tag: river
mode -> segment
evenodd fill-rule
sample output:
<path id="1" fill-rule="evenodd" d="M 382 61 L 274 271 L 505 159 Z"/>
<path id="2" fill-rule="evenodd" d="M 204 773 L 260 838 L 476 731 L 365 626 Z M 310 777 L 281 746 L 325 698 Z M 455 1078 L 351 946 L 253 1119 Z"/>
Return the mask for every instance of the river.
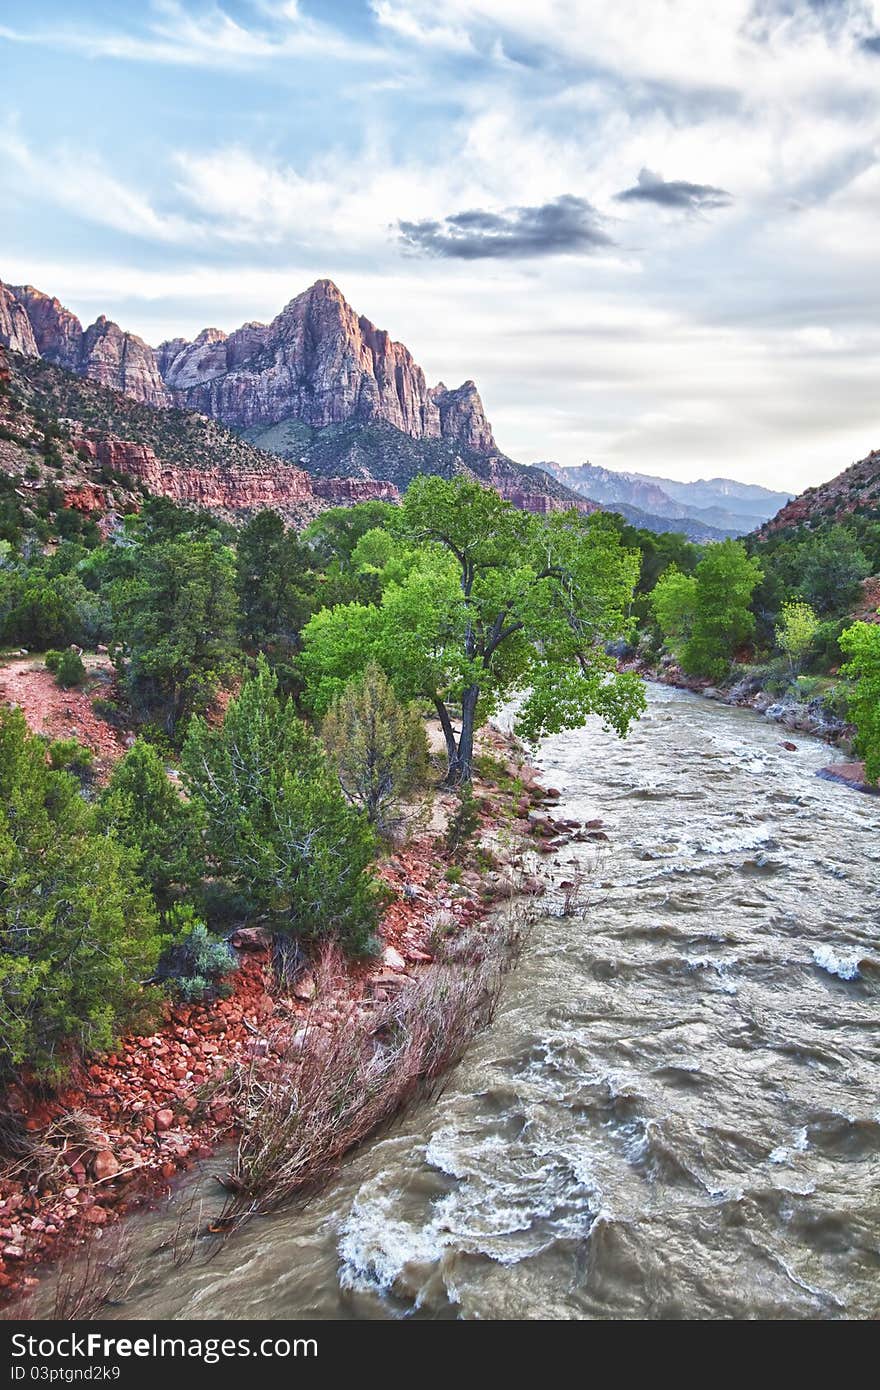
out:
<path id="1" fill-rule="evenodd" d="M 816 778 L 831 750 L 805 737 L 785 752 L 780 730 L 747 712 L 653 685 L 646 715 L 625 742 L 595 727 L 546 740 L 537 759 L 547 783 L 561 789 L 563 815 L 604 818 L 608 846 L 573 845 L 560 852 L 556 880 L 587 874 L 584 902 L 572 916 L 560 916 L 549 901 L 519 969 L 509 978 L 494 1026 L 477 1039 L 439 1100 L 413 1108 L 390 1134 L 361 1149 L 324 1193 L 301 1210 L 255 1222 L 207 1263 L 198 1256 L 179 1269 L 159 1247 L 174 1228 L 180 1204 L 132 1223 L 139 1280 L 118 1315 L 139 1318 L 864 1318 L 880 1314 L 880 800 Z"/>

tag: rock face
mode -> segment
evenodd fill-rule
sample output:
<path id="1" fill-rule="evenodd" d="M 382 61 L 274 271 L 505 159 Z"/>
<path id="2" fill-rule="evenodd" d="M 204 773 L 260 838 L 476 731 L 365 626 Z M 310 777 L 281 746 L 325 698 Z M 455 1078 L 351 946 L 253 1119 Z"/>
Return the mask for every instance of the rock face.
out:
<path id="1" fill-rule="evenodd" d="M 332 281 L 324 279 L 298 296 L 268 325 L 250 322 L 228 336 L 216 329 L 204 329 L 191 344 L 177 340 L 160 345 L 155 355 L 166 385 L 178 405 L 205 413 L 237 429 L 271 426 L 292 419 L 315 429 L 339 424 L 384 422 L 415 439 L 451 438 L 467 449 L 489 453 L 497 449 L 473 381 L 452 392 L 441 385 L 431 390 L 408 350 L 351 308 Z"/>
<path id="2" fill-rule="evenodd" d="M 293 299 L 269 325 L 250 321 L 229 335 L 217 328 L 205 328 L 194 341 L 171 339 L 155 350 L 102 315 L 85 331 L 76 317 L 56 300 L 29 286 L 0 286 L 0 343 L 31 356 L 37 355 L 149 405 L 196 410 L 238 430 L 270 426 L 293 420 L 313 428 L 352 423 L 386 423 L 416 440 L 449 439 L 465 451 L 488 454 L 498 451 L 473 381 L 451 391 L 441 384 L 431 390 L 408 349 L 353 310 L 334 283 L 324 278 Z"/>
<path id="3" fill-rule="evenodd" d="M 325 504 L 346 505 L 368 500 L 399 501 L 399 493 L 391 484 L 371 480 L 335 479 L 313 480 L 306 471 L 281 463 L 277 469 L 183 467 L 160 460 L 150 447 L 134 442 L 85 437 L 73 440 L 74 447 L 93 464 L 142 483 L 151 494 L 168 498 L 183 506 L 197 507 L 231 516 L 267 508 L 275 509 L 287 517 L 301 521 L 319 512 Z M 65 504 L 84 511 L 99 512 L 107 505 L 100 488 L 82 485 L 72 491 Z"/>
<path id="4" fill-rule="evenodd" d="M 30 285 L 13 287 L 7 290 L 16 300 L 27 316 L 32 327 L 37 354 L 46 360 L 73 370 L 78 368 L 83 331 L 80 321 L 55 298 L 51 298 Z"/>
<path id="5" fill-rule="evenodd" d="M 37 356 L 125 394 L 148 405 L 163 407 L 173 404 L 171 396 L 164 386 L 153 350 L 139 337 L 125 332 L 102 315 L 85 331 L 76 316 L 62 306 L 59 301 L 30 286 L 8 286 L 0 283 L 0 343 L 29 356 Z"/>
<path id="6" fill-rule="evenodd" d="M 32 325 L 25 309 L 8 287 L 0 282 L 0 342 L 14 351 L 33 357 L 39 356 L 39 350 L 37 346 Z"/>
<path id="7" fill-rule="evenodd" d="M 30 286 L 0 286 L 0 342 L 29 358 L 37 357 L 150 408 L 131 433 L 124 411 L 104 401 L 105 438 L 114 449 L 122 438 L 130 455 L 105 465 L 139 478 L 151 489 L 182 502 L 230 511 L 257 506 L 276 506 L 285 511 L 306 502 L 299 494 L 307 471 L 313 479 L 309 502 L 351 503 L 371 496 L 393 500 L 420 474 L 471 474 L 526 511 L 547 512 L 574 506 L 589 512 L 596 506 L 538 468 L 519 465 L 499 452 L 473 380 L 451 390 L 442 383 L 430 388 L 408 349 L 354 311 L 331 280 L 322 279 L 292 300 L 270 324 L 248 322 L 230 334 L 207 327 L 192 342 L 176 337 L 154 349 L 103 316 L 83 331 L 78 319 L 57 301 Z M 228 459 L 231 429 L 244 451 L 284 461 L 276 466 L 247 458 L 230 472 L 205 437 L 206 429 L 222 433 Z M 95 419 L 94 410 L 80 411 L 61 381 L 53 386 L 59 417 Z M 172 438 L 173 458 L 163 443 L 169 435 L 193 440 L 189 451 Z"/>
<path id="8" fill-rule="evenodd" d="M 79 361 L 75 370 L 104 386 L 118 390 L 136 400 L 152 406 L 166 406 L 172 403 L 171 397 L 164 387 L 152 349 L 136 335 L 126 333 L 103 315 L 82 334 Z"/>

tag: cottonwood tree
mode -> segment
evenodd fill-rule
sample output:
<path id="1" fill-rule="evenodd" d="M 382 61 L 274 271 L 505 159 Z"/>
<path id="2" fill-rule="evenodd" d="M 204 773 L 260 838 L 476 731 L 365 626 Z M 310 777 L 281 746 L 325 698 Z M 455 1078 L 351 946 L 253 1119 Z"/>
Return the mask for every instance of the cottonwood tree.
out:
<path id="1" fill-rule="evenodd" d="M 475 728 L 514 693 L 524 693 L 516 728 L 529 739 L 581 725 L 595 712 L 622 736 L 644 705 L 643 685 L 635 675 L 618 673 L 605 645 L 628 630 L 627 612 L 639 570 L 639 555 L 621 546 L 617 525 L 599 513 L 588 518 L 574 511 L 540 518 L 522 512 L 472 480 L 423 477 L 413 481 L 392 527 L 397 547 L 416 552 L 399 568 L 403 577 L 386 583 L 379 605 L 345 604 L 315 615 L 304 630 L 301 665 L 311 706 L 321 714 L 352 675 L 373 660 L 385 671 L 400 697 L 431 700 L 446 738 L 449 784 L 471 781 Z M 462 720 L 456 732 L 449 705 L 459 706 Z"/>
<path id="2" fill-rule="evenodd" d="M 802 601 L 792 601 L 782 605 L 775 633 L 777 645 L 788 658 L 791 671 L 794 675 L 800 670 L 820 627 L 820 620 L 810 605 Z"/>
<path id="3" fill-rule="evenodd" d="M 727 540 L 710 545 L 693 574 L 683 574 L 673 566 L 663 574 L 652 593 L 651 600 L 657 621 L 667 644 L 686 673 L 720 680 L 735 652 L 754 632 L 755 618 L 750 606 L 754 591 L 762 576 L 761 564 L 737 541 Z"/>
<path id="4" fill-rule="evenodd" d="M 849 659 L 840 674 L 851 683 L 848 695 L 848 712 L 857 730 L 856 748 L 865 760 L 866 781 L 876 784 L 880 778 L 880 623 L 858 621 L 842 633 L 839 639 L 840 648 Z"/>

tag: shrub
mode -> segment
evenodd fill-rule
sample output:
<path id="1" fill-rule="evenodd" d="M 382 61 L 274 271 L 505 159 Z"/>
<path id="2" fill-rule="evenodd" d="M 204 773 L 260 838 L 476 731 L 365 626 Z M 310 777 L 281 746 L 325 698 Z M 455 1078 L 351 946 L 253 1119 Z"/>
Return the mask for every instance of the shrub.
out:
<path id="1" fill-rule="evenodd" d="M 370 663 L 360 678 L 353 681 L 333 703 L 323 723 L 322 739 L 348 798 L 364 810 L 370 822 L 384 830 L 391 825 L 401 798 L 425 780 L 428 768 L 428 747 L 423 725 L 417 709 L 399 701 L 385 675 L 375 663 Z"/>
<path id="2" fill-rule="evenodd" d="M 264 917 L 273 930 L 302 939 L 337 938 L 349 951 L 373 951 L 381 891 L 368 869 L 375 856 L 375 838 L 365 818 L 348 804 L 314 734 L 298 719 L 290 702 L 280 699 L 275 678 L 262 656 L 256 672 L 229 706 L 222 729 L 213 728 L 200 718 L 193 719 L 183 750 L 182 764 L 191 796 L 205 815 L 207 847 L 217 872 L 248 895 L 257 914 Z"/>
<path id="3" fill-rule="evenodd" d="M 160 909 L 169 908 L 179 887 L 192 883 L 198 875 L 202 858 L 195 809 L 183 800 L 166 773 L 162 759 L 156 748 L 139 738 L 116 767 L 100 799 L 96 813 L 98 827 L 112 832 L 119 841 L 137 855 L 140 873 L 151 890 Z"/>
<path id="4" fill-rule="evenodd" d="M 50 742 L 48 753 L 49 765 L 53 770 L 67 772 L 78 778 L 81 784 L 90 781 L 94 771 L 94 753 L 74 738 Z"/>
<path id="5" fill-rule="evenodd" d="M 153 996 L 141 983 L 153 973 L 163 943 L 151 898 L 137 876 L 133 855 L 112 838 L 94 831 L 91 814 L 69 773 L 49 767 L 44 740 L 30 734 L 20 710 L 0 710 L 0 1071 L 8 1075 L 26 1063 L 37 1075 L 59 1075 L 76 1052 L 89 1052 L 111 1047 L 123 1029 L 143 1015 Z"/>
<path id="6" fill-rule="evenodd" d="M 47 653 L 45 660 L 46 667 L 55 675 L 56 683 L 64 689 L 81 686 L 85 681 L 87 676 L 86 668 L 79 653 L 69 648 L 61 652 L 53 651 Z"/>
<path id="7" fill-rule="evenodd" d="M 158 980 L 165 982 L 173 995 L 190 1002 L 202 1001 L 230 991 L 223 986 L 226 979 L 237 967 L 237 961 L 228 943 L 210 933 L 204 922 L 196 918 L 191 908 L 178 906 L 169 913 L 169 926 L 176 932 L 160 961 L 155 975 Z"/>

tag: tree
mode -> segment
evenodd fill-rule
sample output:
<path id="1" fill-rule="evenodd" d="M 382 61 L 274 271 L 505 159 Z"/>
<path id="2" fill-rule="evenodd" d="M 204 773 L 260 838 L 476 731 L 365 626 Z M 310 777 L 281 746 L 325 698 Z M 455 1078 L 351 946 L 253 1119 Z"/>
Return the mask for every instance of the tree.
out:
<path id="1" fill-rule="evenodd" d="M 239 630 L 243 640 L 254 647 L 264 647 L 268 644 L 291 648 L 312 611 L 313 587 L 311 572 L 313 560 L 311 553 L 285 525 L 281 515 L 267 509 L 257 514 L 242 528 L 237 541 L 237 589 L 240 607 Z"/>
<path id="2" fill-rule="evenodd" d="M 368 869 L 375 856 L 375 839 L 364 817 L 348 804 L 316 737 L 297 716 L 291 701 L 280 698 L 276 679 L 261 656 L 255 675 L 245 683 L 238 698 L 230 702 L 222 728 L 210 728 L 202 718 L 193 718 L 183 749 L 182 762 L 190 795 L 203 807 L 209 853 L 220 873 L 246 892 L 256 911 L 275 931 L 301 939 L 334 938 L 355 952 L 370 949 L 378 919 L 379 889 Z"/>
<path id="3" fill-rule="evenodd" d="M 235 589 L 235 559 L 231 550 L 213 539 L 200 540 L 185 538 L 145 545 L 140 552 L 135 576 L 120 580 L 112 587 L 116 636 L 124 645 L 118 661 L 131 699 L 136 706 L 161 719 L 168 734 L 173 734 L 179 722 L 209 707 L 220 685 L 229 680 L 237 665 L 236 625 L 238 613 Z"/>
<path id="4" fill-rule="evenodd" d="M 783 605 L 775 634 L 777 645 L 788 657 L 791 670 L 795 674 L 800 671 L 803 662 L 821 626 L 820 620 L 810 605 L 802 601 L 792 601 Z"/>
<path id="5" fill-rule="evenodd" d="M 870 565 L 852 532 L 842 525 L 834 525 L 814 536 L 810 536 L 797 550 L 797 560 L 800 577 L 799 590 L 805 601 L 809 603 L 821 614 L 846 612 L 857 594 L 860 581 L 870 573 Z"/>
<path id="6" fill-rule="evenodd" d="M 528 738 L 581 725 L 595 712 L 622 735 L 644 706 L 644 692 L 639 678 L 618 672 L 604 645 L 628 630 L 626 614 L 638 573 L 639 556 L 622 547 L 613 521 L 599 513 L 588 518 L 574 511 L 540 518 L 522 512 L 473 481 L 422 476 L 411 484 L 393 525 L 399 546 L 417 552 L 385 587 L 378 607 L 350 603 L 319 614 L 305 628 L 300 662 L 311 706 L 321 713 L 349 676 L 373 660 L 385 671 L 400 698 L 431 700 L 446 738 L 449 783 L 470 782 L 475 728 L 514 691 L 526 691 L 516 728 Z M 461 727 L 456 735 L 448 704 L 461 707 Z"/>
<path id="7" fill-rule="evenodd" d="M 758 561 L 748 556 L 743 546 L 735 540 L 710 545 L 691 577 L 671 567 L 663 574 L 652 594 L 652 605 L 665 641 L 687 674 L 721 679 L 735 651 L 754 633 L 755 619 L 750 607 L 753 591 L 763 575 Z"/>
<path id="8" fill-rule="evenodd" d="M 182 887 L 191 884 L 199 875 L 202 859 L 197 815 L 194 807 L 184 801 L 167 775 L 162 759 L 153 745 L 139 738 L 115 768 L 109 782 L 100 797 L 96 809 L 96 827 L 112 834 L 136 856 L 140 874 L 151 890 L 157 905 L 163 913 L 168 911 Z"/>
<path id="9" fill-rule="evenodd" d="M 859 621 L 844 631 L 839 638 L 839 645 L 849 659 L 840 674 L 852 683 L 848 693 L 848 713 L 857 730 L 856 748 L 864 758 L 866 780 L 876 784 L 880 778 L 880 624 Z"/>
<path id="10" fill-rule="evenodd" d="M 322 726 L 322 739 L 347 797 L 364 810 L 370 823 L 386 827 L 399 800 L 425 779 L 428 766 L 428 748 L 422 720 L 416 707 L 400 703 L 382 670 L 372 661 L 360 677 L 352 680 L 341 695 L 334 700 Z"/>
<path id="11" fill-rule="evenodd" d="M 111 836 L 94 833 L 89 809 L 78 793 L 73 776 L 48 766 L 44 741 L 29 734 L 20 710 L 0 710 L 0 1069 L 7 1074 L 27 1063 L 39 1075 L 59 1075 L 76 1051 L 84 1053 L 111 1047 L 123 1028 L 138 1018 L 152 998 L 141 982 L 151 975 L 164 943 L 150 896 L 138 877 L 133 856 Z"/>

